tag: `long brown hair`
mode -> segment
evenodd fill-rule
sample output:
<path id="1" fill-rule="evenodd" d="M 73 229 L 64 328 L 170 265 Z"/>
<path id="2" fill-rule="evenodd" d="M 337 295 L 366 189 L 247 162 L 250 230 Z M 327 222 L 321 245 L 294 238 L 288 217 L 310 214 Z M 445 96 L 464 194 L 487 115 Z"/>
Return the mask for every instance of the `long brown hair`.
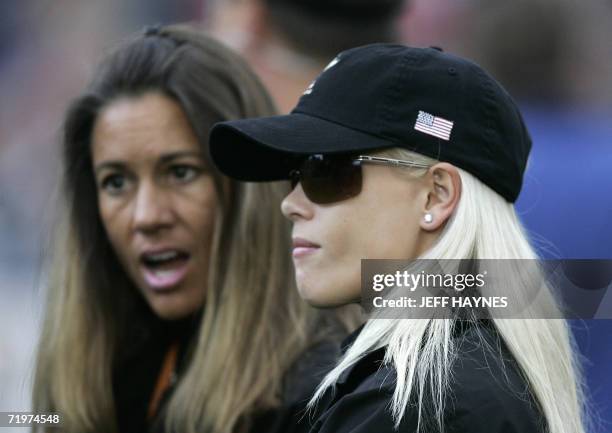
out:
<path id="1" fill-rule="evenodd" d="M 134 96 L 151 91 L 161 92 L 181 105 L 202 147 L 209 166 L 214 167 L 208 155 L 208 131 L 216 121 L 276 114 L 274 105 L 260 82 L 243 60 L 220 43 L 185 25 L 152 29 L 119 47 L 102 62 L 88 88 L 70 107 L 65 118 L 63 144 L 62 214 L 55 234 L 48 277 L 48 303 L 39 349 L 34 389 L 34 406 L 36 411 L 53 410 L 63 414 L 65 432 L 112 432 L 117 430 L 112 387 L 113 368 L 125 345 L 122 336 L 129 325 L 145 315 L 146 305 L 120 265 L 108 240 L 100 219 L 90 149 L 92 128 L 101 109 L 120 96 Z M 321 316 L 301 301 L 296 290 L 289 255 L 289 227 L 277 208 L 288 187 L 281 184 L 241 184 L 212 171 L 219 200 L 205 306 L 197 339 L 185 372 L 166 407 L 165 424 L 174 431 L 194 432 L 198 431 L 229 432 L 248 426 L 249 416 L 257 411 L 278 405 L 283 374 L 315 338 Z"/>

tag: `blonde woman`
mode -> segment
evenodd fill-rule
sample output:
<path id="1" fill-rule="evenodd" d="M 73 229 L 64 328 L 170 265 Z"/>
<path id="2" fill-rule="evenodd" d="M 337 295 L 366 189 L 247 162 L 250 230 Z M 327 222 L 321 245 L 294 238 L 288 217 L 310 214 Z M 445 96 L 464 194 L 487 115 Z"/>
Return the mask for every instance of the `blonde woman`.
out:
<path id="1" fill-rule="evenodd" d="M 360 259 L 531 259 L 535 257 L 512 206 L 520 191 L 531 142 L 518 108 L 503 88 L 476 64 L 433 48 L 419 49 L 399 45 L 376 44 L 341 52 L 306 91 L 290 115 L 224 122 L 212 128 L 211 155 L 222 172 L 241 180 L 293 179 L 294 190 L 282 202 L 282 212 L 293 224 L 293 257 L 299 293 L 313 306 L 328 307 L 360 302 Z M 552 295 L 545 290 L 531 308 L 531 317 L 500 318 L 495 315 L 435 318 L 371 319 L 345 342 L 343 358 L 324 378 L 309 404 L 315 413 L 311 433 L 420 432 L 513 432 L 584 433 L 583 404 L 576 356 L 565 320 L 544 320 L 554 311 L 561 317 Z M 529 297 L 519 276 L 514 276 L 504 294 L 512 298 Z"/>
<path id="2" fill-rule="evenodd" d="M 63 416 L 63 432 L 143 432 L 149 429 L 186 432 L 286 432 L 296 427 L 300 412 L 319 379 L 319 369 L 334 360 L 334 339 L 341 329 L 306 305 L 295 291 L 289 256 L 289 228 L 276 210 L 287 189 L 281 185 L 244 185 L 222 176 L 210 162 L 207 137 L 211 124 L 223 120 L 275 114 L 273 104 L 257 78 L 238 56 L 219 43 L 188 26 L 151 28 L 108 55 L 98 68 L 90 86 L 73 102 L 65 118 L 63 149 L 64 175 L 64 214 L 53 245 L 53 262 L 49 272 L 49 301 L 40 344 L 34 391 L 34 410 L 57 412 Z"/>

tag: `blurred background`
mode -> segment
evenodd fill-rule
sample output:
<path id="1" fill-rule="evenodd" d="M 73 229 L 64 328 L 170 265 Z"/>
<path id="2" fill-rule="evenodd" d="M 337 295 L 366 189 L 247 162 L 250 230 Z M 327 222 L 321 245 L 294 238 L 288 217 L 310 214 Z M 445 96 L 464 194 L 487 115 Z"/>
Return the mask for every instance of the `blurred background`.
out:
<path id="1" fill-rule="evenodd" d="M 435 46 L 476 60 L 502 82 L 520 104 L 534 142 L 524 187 L 516 207 L 541 255 L 552 258 L 612 258 L 612 3 L 608 0 L 338 0 L 105 0 L 4 0 L 0 9 L 0 258 L 0 411 L 24 411 L 30 409 L 30 389 L 34 350 L 41 321 L 43 276 L 39 270 L 52 221 L 59 176 L 59 138 L 63 113 L 70 100 L 83 89 L 98 59 L 123 39 L 149 25 L 193 21 L 243 54 L 268 86 L 282 112 L 288 112 L 311 81 L 339 50 L 372 42 L 395 41 L 417 46 Z M 612 432 L 612 320 L 585 320 L 572 323 L 584 361 L 588 389 L 596 417 L 594 432 Z"/>

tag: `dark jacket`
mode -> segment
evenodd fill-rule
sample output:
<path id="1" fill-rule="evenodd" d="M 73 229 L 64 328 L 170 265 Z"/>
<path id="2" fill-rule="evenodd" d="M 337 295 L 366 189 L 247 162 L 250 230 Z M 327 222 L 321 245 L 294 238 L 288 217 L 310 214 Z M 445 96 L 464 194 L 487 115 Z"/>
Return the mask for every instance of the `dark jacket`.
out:
<path id="1" fill-rule="evenodd" d="M 178 363 L 176 370 L 180 374 L 185 367 L 184 362 L 187 350 L 199 327 L 200 315 L 193 318 L 171 322 L 165 322 L 151 316 L 146 317 L 147 322 L 134 324 L 125 330 L 125 334 L 113 370 L 113 394 L 119 433 L 147 433 L 151 427 L 146 419 L 151 398 L 166 354 L 171 344 L 175 342 L 179 343 Z M 166 401 L 172 391 L 171 387 L 164 397 Z"/>
<path id="2" fill-rule="evenodd" d="M 310 430 L 311 424 L 306 414 L 306 405 L 314 393 L 318 385 L 322 380 L 327 372 L 335 365 L 340 355 L 340 343 L 342 336 L 336 339 L 332 338 L 315 344 L 302 355 L 289 370 L 285 376 L 283 387 L 282 403 L 280 407 L 257 415 L 250 430 L 253 433 L 306 433 Z"/>
<path id="3" fill-rule="evenodd" d="M 443 421 L 444 431 L 450 433 L 545 433 L 543 418 L 516 364 L 491 325 L 478 325 L 485 344 L 479 338 L 475 325 L 458 327 L 454 337 L 458 348 L 458 357 L 453 365 L 451 387 L 447 395 Z M 394 367 L 382 364 L 386 351 L 382 348 L 370 354 L 340 376 L 334 394 L 328 389 L 317 408 L 315 421 L 310 433 L 385 433 L 398 432 L 413 433 L 417 430 L 418 409 L 415 398 L 409 404 L 398 430 L 395 430 L 389 407 L 395 387 L 395 372 Z M 421 432 L 439 432 L 437 424 L 428 404 L 421 406 L 423 413 L 421 423 Z M 345 348 L 353 342 L 358 334 L 359 330 L 342 343 Z M 425 402 L 432 397 L 425 395 Z M 488 351 L 485 346 L 494 349 Z"/>

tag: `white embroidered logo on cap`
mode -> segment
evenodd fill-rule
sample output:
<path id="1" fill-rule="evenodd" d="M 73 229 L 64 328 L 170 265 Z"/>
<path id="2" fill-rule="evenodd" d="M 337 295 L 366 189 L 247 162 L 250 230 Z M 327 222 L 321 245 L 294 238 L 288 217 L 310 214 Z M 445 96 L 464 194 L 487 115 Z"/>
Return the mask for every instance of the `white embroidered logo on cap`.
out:
<path id="1" fill-rule="evenodd" d="M 337 64 L 339 61 L 339 57 L 335 57 L 323 70 L 321 74 Z M 311 83 L 308 87 L 304 92 L 303 95 L 306 95 L 311 93 L 316 82 L 316 79 L 311 82 Z"/>
<path id="2" fill-rule="evenodd" d="M 414 129 L 419 131 L 439 138 L 448 141 L 450 138 L 454 122 L 438 117 L 420 110 L 415 124 Z"/>

